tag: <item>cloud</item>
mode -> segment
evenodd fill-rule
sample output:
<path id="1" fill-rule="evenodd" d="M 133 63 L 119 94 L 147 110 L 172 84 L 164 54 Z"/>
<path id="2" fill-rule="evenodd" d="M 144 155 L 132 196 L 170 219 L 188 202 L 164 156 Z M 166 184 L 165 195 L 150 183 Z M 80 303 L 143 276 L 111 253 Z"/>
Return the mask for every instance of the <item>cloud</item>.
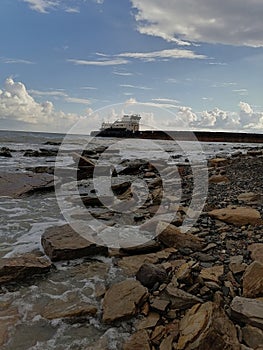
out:
<path id="1" fill-rule="evenodd" d="M 23 59 L 14 58 L 0 57 L 0 61 L 6 64 L 36 64 L 32 61 Z"/>
<path id="2" fill-rule="evenodd" d="M 153 0 L 130 0 L 135 11 L 135 19 L 138 24 L 138 29 L 140 33 L 160 37 L 167 41 L 174 42 L 178 44 L 186 44 L 190 42 L 201 43 L 217 43 L 244 46 L 259 47 L 263 47 L 263 24 L 262 20 L 263 4 L 262 0 L 255 0 L 251 1 L 243 0 L 223 0 L 219 1 L 203 0 L 175 0 L 171 1 Z"/>
<path id="3" fill-rule="evenodd" d="M 63 91 L 59 90 L 45 91 L 33 90 L 29 90 L 29 93 L 36 96 L 41 96 L 58 97 L 67 97 L 67 94 Z"/>
<path id="4" fill-rule="evenodd" d="M 59 4 L 59 2 L 58 1 L 48 0 L 22 0 L 26 3 L 28 3 L 30 8 L 35 11 L 42 13 L 48 13 L 48 9 L 49 10 L 56 8 Z"/>
<path id="5" fill-rule="evenodd" d="M 65 113 L 62 111 L 56 111 L 51 101 L 47 101 L 39 104 L 29 93 L 23 83 L 19 82 L 14 82 L 13 78 L 8 78 L 5 82 L 3 90 L 0 90 L 0 119 L 7 125 L 11 125 L 15 122 L 21 122 L 21 125 L 27 125 L 28 129 L 32 130 L 53 131 L 58 131 L 60 132 L 67 131 L 69 127 L 79 120 L 81 117 L 76 114 L 70 113 Z"/>
<path id="6" fill-rule="evenodd" d="M 120 84 L 121 87 L 136 89 L 147 90 L 151 90 L 152 88 L 144 86 L 139 86 L 127 84 Z"/>
<path id="7" fill-rule="evenodd" d="M 128 61 L 124 59 L 115 59 L 100 61 L 94 61 L 78 59 L 68 59 L 67 61 L 72 63 L 75 65 L 87 65 L 104 66 L 109 66 L 127 64 L 128 62 Z"/>
<path id="8" fill-rule="evenodd" d="M 68 7 L 70 8 L 66 8 L 65 11 L 68 13 L 80 13 L 80 10 L 78 8 Z"/>
<path id="9" fill-rule="evenodd" d="M 165 98 L 155 98 L 151 100 L 153 101 L 160 102 L 165 102 L 163 103 L 169 102 L 178 104 L 179 102 L 178 100 Z"/>
<path id="10" fill-rule="evenodd" d="M 66 97 L 65 100 L 67 102 L 81 104 L 90 105 L 91 103 L 92 102 L 88 99 L 80 98 L 70 97 Z"/>

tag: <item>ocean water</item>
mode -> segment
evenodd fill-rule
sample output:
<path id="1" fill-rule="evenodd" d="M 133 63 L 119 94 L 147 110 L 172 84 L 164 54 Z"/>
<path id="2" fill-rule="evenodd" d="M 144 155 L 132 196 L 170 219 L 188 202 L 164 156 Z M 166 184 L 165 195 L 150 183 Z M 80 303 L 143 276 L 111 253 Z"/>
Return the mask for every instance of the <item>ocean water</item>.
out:
<path id="1" fill-rule="evenodd" d="M 89 260 L 89 267 L 84 273 L 78 268 L 83 264 L 83 260 L 75 260 L 68 264 L 64 262 L 56 263 L 56 269 L 49 274 L 47 278 L 41 278 L 30 285 L 24 284 L 12 290 L 3 289 L 0 293 L 0 299 L 6 303 L 6 316 L 13 312 L 16 316 L 14 325 L 11 329 L 11 336 L 8 343 L 1 347 L 5 350 L 29 350 L 55 349 L 62 350 L 85 349 L 89 346 L 94 347 L 102 339 L 107 342 L 109 349 L 116 349 L 120 348 L 121 341 L 127 337 L 131 330 L 131 322 L 125 322 L 117 327 L 104 326 L 101 322 L 101 308 L 100 301 L 95 298 L 96 285 L 100 283 L 109 284 L 122 278 L 122 272 L 112 264 L 111 258 L 95 257 Z M 247 148 L 255 146 L 250 144 L 178 142 L 172 141 L 152 141 L 148 142 L 137 140 L 128 141 L 117 139 L 94 138 L 83 135 L 69 135 L 25 132 L 0 131 L 0 147 L 9 147 L 12 153 L 12 158 L 0 157 L 0 172 L 25 172 L 27 167 L 46 166 L 53 166 L 71 169 L 74 165 L 73 156 L 74 152 L 80 153 L 84 149 L 88 147 L 92 149 L 101 146 L 108 146 L 113 151 L 103 158 L 103 162 L 118 167 L 124 159 L 147 159 L 151 161 L 158 161 L 169 158 L 170 163 L 177 162 L 183 163 L 187 161 L 204 162 L 209 158 L 216 156 L 228 156 L 238 151 L 245 152 Z M 42 234 L 47 228 L 64 224 L 66 220 L 61 211 L 54 192 L 46 192 L 16 199 L 0 196 L 0 257 L 11 257 L 35 250 L 42 250 L 40 242 Z M 42 317 L 41 313 L 52 300 L 67 300 L 70 296 L 97 306 L 99 311 L 97 317 L 91 317 L 84 322 L 71 323 L 61 319 L 49 321 Z M 63 142 L 58 157 L 23 157 L 24 151 L 30 149 L 34 150 L 59 148 L 55 145 L 47 145 L 46 142 Z M 0 322 L 4 322 L 4 316 L 0 316 Z"/>

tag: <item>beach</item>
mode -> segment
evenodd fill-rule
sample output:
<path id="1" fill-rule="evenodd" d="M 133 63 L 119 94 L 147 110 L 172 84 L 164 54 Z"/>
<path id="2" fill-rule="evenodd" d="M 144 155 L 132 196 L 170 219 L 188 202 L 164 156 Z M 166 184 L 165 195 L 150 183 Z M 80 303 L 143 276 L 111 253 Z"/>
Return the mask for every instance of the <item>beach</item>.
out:
<path id="1" fill-rule="evenodd" d="M 87 350 L 144 349 L 160 350 L 215 349 L 262 349 L 263 339 L 263 173 L 263 144 L 167 141 L 163 140 L 129 140 L 97 138 L 81 135 L 69 135 L 1 131 L 0 202 L 1 216 L 0 253 L 0 346 L 2 350 L 79 349 Z"/>

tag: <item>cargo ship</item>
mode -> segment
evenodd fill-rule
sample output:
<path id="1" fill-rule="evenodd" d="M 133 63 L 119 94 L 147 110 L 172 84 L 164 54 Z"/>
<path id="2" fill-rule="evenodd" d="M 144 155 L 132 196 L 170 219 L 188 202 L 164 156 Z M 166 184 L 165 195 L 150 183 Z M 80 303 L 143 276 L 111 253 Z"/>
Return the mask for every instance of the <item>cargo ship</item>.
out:
<path id="1" fill-rule="evenodd" d="M 193 131 L 173 131 L 151 130 L 146 130 L 140 131 L 140 123 L 141 117 L 137 114 L 126 114 L 120 119 L 118 119 L 113 122 L 103 122 L 99 131 L 91 131 L 90 135 L 97 137 L 105 137 L 128 138 L 151 139 L 186 141 L 215 142 L 225 142 L 248 143 L 263 143 L 263 134 L 237 132 Z"/>

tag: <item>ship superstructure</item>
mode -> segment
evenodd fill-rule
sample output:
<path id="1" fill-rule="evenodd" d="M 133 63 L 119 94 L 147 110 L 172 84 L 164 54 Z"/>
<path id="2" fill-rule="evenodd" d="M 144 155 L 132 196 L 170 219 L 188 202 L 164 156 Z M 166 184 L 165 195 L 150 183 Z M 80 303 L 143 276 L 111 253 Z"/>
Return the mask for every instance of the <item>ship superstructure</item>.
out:
<path id="1" fill-rule="evenodd" d="M 100 131 L 104 131 L 110 129 L 127 131 L 130 132 L 135 133 L 139 131 L 139 122 L 141 118 L 138 114 L 130 114 L 132 115 L 125 114 L 127 115 L 123 115 L 122 119 L 117 120 L 111 123 L 112 122 L 103 122 L 101 126 Z"/>

